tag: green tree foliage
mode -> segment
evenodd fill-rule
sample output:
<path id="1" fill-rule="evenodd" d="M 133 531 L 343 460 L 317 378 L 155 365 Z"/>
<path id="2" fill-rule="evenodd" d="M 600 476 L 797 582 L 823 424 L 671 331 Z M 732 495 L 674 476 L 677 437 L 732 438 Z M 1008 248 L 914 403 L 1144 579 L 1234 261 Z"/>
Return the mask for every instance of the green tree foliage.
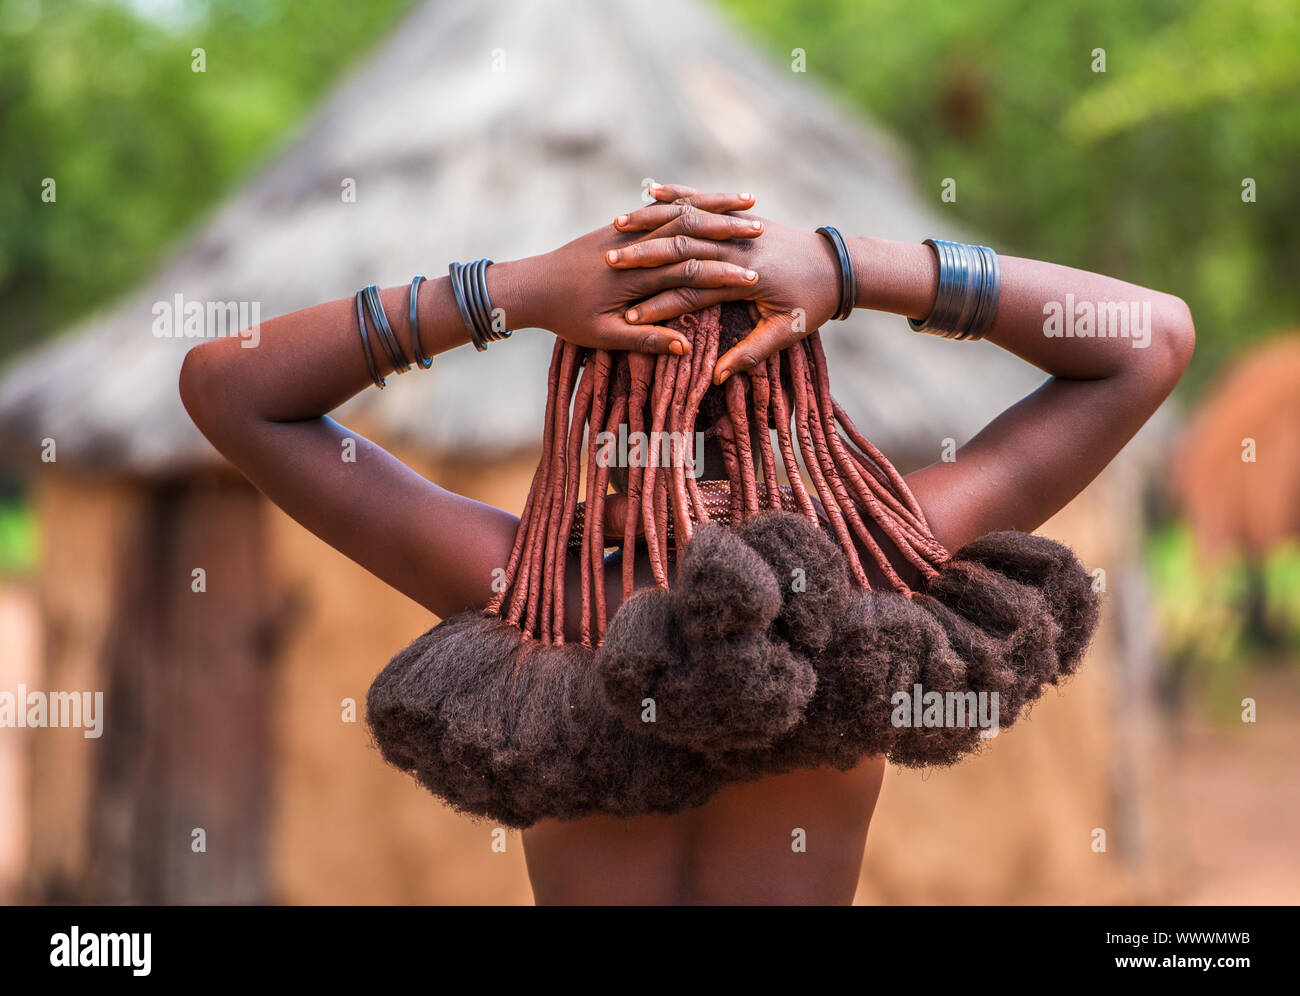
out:
<path id="1" fill-rule="evenodd" d="M 936 198 L 944 177 L 957 180 L 957 203 L 942 206 L 1007 250 L 1100 270 L 1177 293 L 1189 300 L 1197 320 L 1200 345 L 1191 380 L 1199 384 L 1242 342 L 1300 324 L 1300 188 L 1294 181 L 1300 148 L 1300 7 L 1292 0 L 1078 0 L 1047 4 L 1021 0 L 916 4 L 908 0 L 719 0 L 785 64 L 796 47 L 806 51 L 808 78 L 823 81 L 897 134 L 914 151 L 919 183 Z M 93 309 L 145 276 L 180 234 L 273 148 L 337 79 L 392 27 L 413 0 L 0 0 L 0 360 Z M 55 203 L 40 199 L 46 177 L 57 183 Z M 205 51 L 206 73 L 192 72 L 193 49 Z M 1256 184 L 1256 203 L 1241 200 L 1246 177 Z M 1094 72 L 1094 49 L 1105 49 L 1106 72 Z"/>
<path id="2" fill-rule="evenodd" d="M 145 276 L 180 233 L 274 146 L 341 74 L 391 29 L 411 0 L 312 0 L 0 0 L 0 360 L 84 314 Z M 41 199 L 47 177 L 55 182 L 55 202 Z M 196 48 L 204 49 L 205 72 L 193 72 Z"/>
<path id="3" fill-rule="evenodd" d="M 1244 342 L 1300 325 L 1300 34 L 1300 5 L 1291 0 L 1074 0 L 1050 3 L 1016 0 L 917 4 L 912 0 L 723 0 L 723 5 L 784 62 L 795 47 L 805 49 L 807 71 L 895 133 L 912 151 L 923 191 L 1005 251 L 1093 269 L 1178 294 L 1188 301 L 1198 324 L 1198 351 L 1188 381 L 1196 389 Z M 937 194 L 946 177 L 957 180 L 957 202 L 943 205 Z M 1243 181 L 1254 180 L 1256 202 L 1243 202 Z"/>

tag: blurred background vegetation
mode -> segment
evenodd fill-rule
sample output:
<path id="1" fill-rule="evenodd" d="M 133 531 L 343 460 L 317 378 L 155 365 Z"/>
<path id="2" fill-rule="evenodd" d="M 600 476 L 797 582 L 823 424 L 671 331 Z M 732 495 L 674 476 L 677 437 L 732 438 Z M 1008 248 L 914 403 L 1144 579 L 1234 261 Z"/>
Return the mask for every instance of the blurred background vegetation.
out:
<path id="1" fill-rule="evenodd" d="M 945 177 L 957 178 L 953 215 L 1006 251 L 1105 272 L 1184 296 L 1196 317 L 1199 349 L 1179 396 L 1191 402 L 1244 345 L 1300 325 L 1300 184 L 1300 5 L 1293 0 L 1084 0 L 1047 4 L 1026 0 L 932 3 L 896 0 L 715 0 L 724 14 L 781 63 L 804 49 L 808 71 L 847 103 L 879 121 L 908 148 L 922 188 L 938 192 Z M 82 317 L 144 277 L 182 234 L 288 137 L 316 102 L 394 25 L 413 0 L 0 0 L 0 363 Z M 1169 655 L 1185 671 L 1229 675 L 1243 642 L 1235 568 L 1197 572 L 1187 534 L 1171 522 L 1152 535 L 1151 561 L 1162 614 L 1171 629 Z M 34 529 L 11 481 L 0 505 L 0 571 L 29 568 L 38 555 Z M 1292 551 L 1273 564 L 1275 611 L 1299 617 L 1300 557 Z M 192 86 L 193 48 L 209 53 L 203 86 Z M 42 202 L 42 182 L 57 179 L 57 203 Z M 1255 183 L 1255 201 L 1243 201 L 1243 181 Z M 1105 72 L 1097 72 L 1095 49 L 1104 49 Z"/>
<path id="2" fill-rule="evenodd" d="M 937 192 L 944 177 L 958 179 L 954 215 L 1012 251 L 1115 274 L 1184 296 L 1197 318 L 1199 350 L 1183 390 L 1195 392 L 1242 343 L 1293 325 L 1300 307 L 1300 188 L 1293 182 L 1300 151 L 1300 7 L 1294 0 L 1145 0 L 1093 0 L 1047 4 L 1021 0 L 926 4 L 903 0 L 720 0 L 724 13 L 781 61 L 804 48 L 809 73 L 895 133 L 911 151 L 921 184 Z M 274 148 L 314 104 L 411 5 L 411 0 L 313 0 L 0 0 L 0 360 L 73 321 L 143 276 L 183 231 Z M 212 52 L 202 86 L 189 86 L 194 47 Z M 40 200 L 45 177 L 57 179 L 57 205 Z M 1106 72 L 1094 72 L 1091 50 L 1105 49 Z M 1246 177 L 1257 183 L 1257 201 L 1241 200 Z"/>
<path id="3" fill-rule="evenodd" d="M 77 319 L 144 277 L 181 234 L 294 129 L 312 107 L 390 29 L 411 0 L 314 0 L 0 0 L 0 307 L 0 362 Z M 193 86 L 192 50 L 207 51 L 204 85 Z M 42 202 L 42 181 L 49 176 L 57 181 L 57 202 Z"/>
<path id="4" fill-rule="evenodd" d="M 724 0 L 724 6 L 778 57 L 789 60 L 793 47 L 806 49 L 808 67 L 848 101 L 882 122 L 909 147 L 920 183 L 937 193 L 945 176 L 958 179 L 954 212 L 1005 251 L 1103 272 L 1184 297 L 1196 318 L 1199 347 L 1181 390 L 1195 394 L 1244 342 L 1296 326 L 1300 306 L 1300 186 L 1294 182 L 1300 155 L 1300 5 L 1293 0 L 1078 0 L 1042 4 L 1027 0 L 921 3 L 909 0 Z M 1256 202 L 1242 202 L 1245 178 L 1256 182 Z M 1092 71 L 1094 49 L 1105 50 L 1105 73 Z"/>

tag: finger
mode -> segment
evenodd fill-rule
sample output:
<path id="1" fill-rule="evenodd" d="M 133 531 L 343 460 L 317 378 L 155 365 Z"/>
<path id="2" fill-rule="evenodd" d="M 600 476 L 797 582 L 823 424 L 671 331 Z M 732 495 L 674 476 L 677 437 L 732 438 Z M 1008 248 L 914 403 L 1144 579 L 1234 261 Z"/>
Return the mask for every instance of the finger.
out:
<path id="1" fill-rule="evenodd" d="M 740 299 L 751 293 L 752 289 L 731 287 L 698 289 L 691 287 L 677 287 L 657 294 L 627 310 L 624 316 L 628 322 L 638 327 L 664 321 L 728 300 Z"/>
<path id="2" fill-rule="evenodd" d="M 640 276 L 645 294 L 683 287 L 700 288 L 752 288 L 759 278 L 757 272 L 744 266 L 729 262 L 691 258 L 681 262 L 646 270 Z"/>
<path id="3" fill-rule="evenodd" d="M 650 195 L 661 201 L 670 201 L 685 197 L 696 196 L 699 192 L 694 188 L 680 184 L 663 184 L 652 182 L 647 186 Z"/>
<path id="4" fill-rule="evenodd" d="M 721 242 L 681 235 L 672 237 L 649 239 L 605 252 L 606 263 L 614 268 L 625 269 L 648 267 L 658 267 L 694 258 L 714 260 L 723 258 L 727 253 L 727 249 Z"/>
<path id="5" fill-rule="evenodd" d="M 718 213 L 745 211 L 751 209 L 755 203 L 755 199 L 751 195 L 744 193 L 719 192 L 715 193 L 698 194 L 683 198 L 678 198 L 676 202 L 688 204 L 701 210 Z"/>
<path id="6" fill-rule="evenodd" d="M 704 210 L 687 203 L 676 202 L 668 204 L 654 204 L 617 217 L 613 226 L 621 232 L 653 231 L 675 223 L 674 233 L 696 234 L 712 238 L 753 238 L 762 232 L 762 221 L 749 215 L 720 214 Z"/>
<path id="7" fill-rule="evenodd" d="M 654 231 L 658 234 L 684 234 L 717 239 L 753 238 L 762 233 L 762 220 L 751 217 L 716 213 L 698 208 L 690 204 L 689 203 L 652 204 L 615 219 L 614 226 L 620 232 Z M 658 232 L 668 226 L 673 226 L 670 232 Z"/>
<path id="8" fill-rule="evenodd" d="M 788 313 L 764 315 L 747 337 L 727 351 L 717 362 L 714 369 L 714 384 L 721 384 L 737 372 L 749 372 L 771 355 L 796 343 L 802 336 L 795 331 L 793 325 L 793 316 Z"/>
<path id="9" fill-rule="evenodd" d="M 655 203 L 618 216 L 614 221 L 614 228 L 621 232 L 652 231 L 678 216 L 683 211 L 684 205 L 661 203 Z"/>
<path id="10" fill-rule="evenodd" d="M 606 263 L 614 268 L 625 269 L 662 266 L 692 259 L 709 260 L 719 260 L 726 259 L 739 266 L 742 257 L 737 247 L 727 245 L 723 242 L 680 235 L 668 237 L 657 237 L 605 252 Z"/>
<path id="11" fill-rule="evenodd" d="M 701 210 L 719 213 L 745 211 L 751 209 L 755 203 L 754 197 L 747 193 L 718 192 L 694 193 L 673 198 L 670 202 L 690 205 Z M 669 199 L 661 197 L 657 200 L 664 201 Z"/>
<path id="12" fill-rule="evenodd" d="M 755 199 L 749 192 L 701 192 L 686 185 L 650 183 L 648 189 L 652 197 L 661 202 L 683 201 L 708 210 L 720 211 L 743 210 L 755 204 Z"/>
<path id="13" fill-rule="evenodd" d="M 701 210 L 687 205 L 680 205 L 683 209 L 678 215 L 652 231 L 652 237 L 665 237 L 683 234 L 694 237 L 721 240 L 739 239 L 753 240 L 763 233 L 763 221 L 759 219 L 728 214 L 718 214 Z"/>
<path id="14" fill-rule="evenodd" d="M 684 335 L 666 327 L 652 324 L 632 324 L 615 318 L 601 330 L 600 348 L 608 350 L 618 350 L 650 354 L 664 354 L 687 355 L 691 352 L 690 342 Z"/>

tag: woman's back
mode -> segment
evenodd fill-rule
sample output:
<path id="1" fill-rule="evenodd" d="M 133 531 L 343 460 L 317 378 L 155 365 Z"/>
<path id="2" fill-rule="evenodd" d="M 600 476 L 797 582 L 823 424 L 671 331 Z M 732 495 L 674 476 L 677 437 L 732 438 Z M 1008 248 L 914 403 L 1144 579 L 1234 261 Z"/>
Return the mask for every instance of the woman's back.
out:
<path id="1" fill-rule="evenodd" d="M 568 822 L 545 819 L 522 833 L 535 900 L 543 904 L 847 904 L 855 894 L 870 822 L 884 774 L 885 760 L 868 758 L 848 773 L 825 766 L 722 787 L 705 805 L 680 814 L 631 817 L 596 816 Z"/>

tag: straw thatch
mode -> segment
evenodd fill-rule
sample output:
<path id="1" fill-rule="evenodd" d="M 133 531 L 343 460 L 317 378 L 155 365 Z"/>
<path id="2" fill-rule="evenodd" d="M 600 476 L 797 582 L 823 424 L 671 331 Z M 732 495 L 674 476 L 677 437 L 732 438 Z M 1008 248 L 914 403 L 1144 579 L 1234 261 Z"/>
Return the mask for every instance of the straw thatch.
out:
<path id="1" fill-rule="evenodd" d="M 762 214 L 805 227 L 833 223 L 848 233 L 917 240 L 932 234 L 960 234 L 937 197 L 914 191 L 896 147 L 829 101 L 807 75 L 761 57 L 696 2 L 448 0 L 423 4 L 328 102 L 275 161 L 218 211 L 145 287 L 13 367 L 0 383 L 0 435 L 6 451 L 34 458 L 46 436 L 58 441 L 58 458 L 94 468 L 155 473 L 217 459 L 182 411 L 175 386 L 183 354 L 196 340 L 155 338 L 151 330 L 155 302 L 258 302 L 264 319 L 347 294 L 369 281 L 387 285 L 445 272 L 446 261 L 486 255 L 502 260 L 549 250 L 637 204 L 643 177 L 755 192 Z M 909 333 L 900 318 L 861 313 L 826 336 L 838 395 L 865 429 L 907 463 L 934 460 L 945 437 L 963 440 L 1039 377 L 994 346 L 944 343 Z M 550 337 L 532 332 L 481 356 L 466 348 L 440 359 L 430 375 L 404 377 L 381 395 L 368 390 L 344 411 L 384 439 L 442 454 L 486 458 L 536 444 Z M 344 202 L 341 185 L 350 177 L 356 184 L 356 203 Z"/>

